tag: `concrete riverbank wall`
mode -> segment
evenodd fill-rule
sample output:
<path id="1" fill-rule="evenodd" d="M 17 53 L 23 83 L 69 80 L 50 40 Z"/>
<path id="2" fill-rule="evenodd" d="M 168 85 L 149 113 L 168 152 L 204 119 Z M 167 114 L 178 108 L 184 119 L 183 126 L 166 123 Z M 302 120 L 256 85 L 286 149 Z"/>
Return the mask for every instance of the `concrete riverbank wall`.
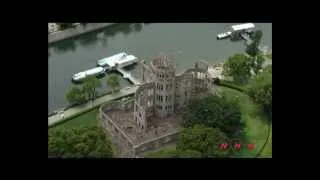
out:
<path id="1" fill-rule="evenodd" d="M 48 35 L 48 44 L 49 44 L 60 41 L 66 39 L 84 34 L 90 32 L 103 28 L 116 24 L 117 23 L 87 23 L 85 26 L 81 25 L 75 26 L 75 27 L 60 31 L 55 32 Z"/>

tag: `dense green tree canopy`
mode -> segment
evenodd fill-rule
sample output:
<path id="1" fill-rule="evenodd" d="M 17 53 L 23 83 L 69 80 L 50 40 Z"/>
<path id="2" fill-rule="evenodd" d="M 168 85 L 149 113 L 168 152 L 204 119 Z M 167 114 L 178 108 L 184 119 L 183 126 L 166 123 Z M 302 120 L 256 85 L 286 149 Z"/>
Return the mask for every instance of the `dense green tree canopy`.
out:
<path id="1" fill-rule="evenodd" d="M 81 127 L 70 129 L 55 129 L 49 130 L 48 135 L 48 155 L 55 157 L 113 157 L 113 152 L 110 140 L 106 137 L 104 132 L 103 132 L 102 128 L 95 126 L 90 126 L 88 127 Z"/>
<path id="2" fill-rule="evenodd" d="M 253 32 L 252 36 L 252 40 L 256 42 L 258 42 L 258 44 L 260 44 L 263 34 L 264 33 L 260 30 L 256 30 L 258 31 Z"/>
<path id="3" fill-rule="evenodd" d="M 266 71 L 272 74 L 272 64 L 268 65 L 262 69 L 264 70 L 262 71 Z"/>
<path id="4" fill-rule="evenodd" d="M 223 69 L 223 73 L 225 76 L 229 76 L 233 77 L 234 82 L 240 84 L 248 83 L 247 82 L 249 78 L 250 78 L 251 74 L 250 72 L 252 63 L 250 63 L 249 57 L 243 54 L 236 54 L 232 56 L 228 58 L 228 59 L 225 64 L 224 62 Z"/>
<path id="5" fill-rule="evenodd" d="M 97 97 L 98 93 L 97 88 L 103 87 L 102 86 L 101 81 L 99 80 L 93 76 L 88 76 L 90 77 L 85 78 L 83 82 L 83 91 L 86 93 L 89 100 L 93 100 Z"/>
<path id="6" fill-rule="evenodd" d="M 118 88 L 120 87 L 120 80 L 118 76 L 114 74 L 110 75 L 107 79 L 107 84 L 112 88 L 112 92 L 113 91 Z"/>
<path id="7" fill-rule="evenodd" d="M 247 88 L 247 92 L 249 96 L 253 98 L 254 101 L 264 106 L 264 107 L 270 116 L 272 113 L 272 70 L 271 66 L 267 66 L 264 71 L 260 73 L 256 76 L 254 77 L 250 80 Z"/>
<path id="8" fill-rule="evenodd" d="M 245 52 L 252 57 L 254 57 L 259 54 L 259 46 L 258 42 L 253 41 L 251 44 L 247 45 Z"/>
<path id="9" fill-rule="evenodd" d="M 217 128 L 213 128 L 207 127 L 203 125 L 196 125 L 191 128 L 184 128 L 181 133 L 180 135 L 180 139 L 177 146 L 177 149 L 182 151 L 189 150 L 200 152 L 203 157 L 208 157 L 225 156 L 229 154 L 229 151 L 222 151 L 219 147 L 220 144 L 228 142 L 228 137 L 222 132 Z"/>
<path id="10" fill-rule="evenodd" d="M 66 99 L 72 104 L 80 104 L 86 101 L 86 96 L 83 90 L 78 87 L 73 87 L 67 92 L 66 97 Z"/>
<path id="11" fill-rule="evenodd" d="M 261 30 L 258 30 L 254 32 L 251 38 L 253 42 L 251 44 L 247 45 L 246 50 L 245 50 L 247 54 L 248 54 L 252 57 L 254 57 L 258 55 L 259 54 L 260 54 L 259 46 L 262 38 L 263 34 Z"/>
<path id="12" fill-rule="evenodd" d="M 265 61 L 265 57 L 262 55 L 260 54 L 254 57 L 250 57 L 249 59 L 250 63 L 250 66 L 255 75 L 258 74 L 259 71 L 263 69 L 263 67 L 262 67 Z"/>
<path id="13" fill-rule="evenodd" d="M 249 80 L 252 75 L 255 75 L 262 70 L 264 62 L 265 62 L 265 56 L 264 56 L 260 54 L 253 57 L 249 56 L 247 56 L 244 54 L 236 54 L 232 56 L 226 61 L 226 62 L 223 67 L 223 75 L 233 77 L 234 83 L 239 84 L 244 84 L 248 83 Z"/>
<path id="14" fill-rule="evenodd" d="M 184 124 L 183 122 L 184 127 L 192 127 L 197 124 L 205 125 L 205 126 L 213 128 L 218 128 L 225 133 L 230 137 L 237 131 L 243 129 L 243 124 L 241 120 L 241 113 L 239 104 L 235 101 L 227 100 L 226 96 L 215 96 L 211 95 L 211 96 L 205 98 L 192 100 L 187 107 L 184 116 Z"/>

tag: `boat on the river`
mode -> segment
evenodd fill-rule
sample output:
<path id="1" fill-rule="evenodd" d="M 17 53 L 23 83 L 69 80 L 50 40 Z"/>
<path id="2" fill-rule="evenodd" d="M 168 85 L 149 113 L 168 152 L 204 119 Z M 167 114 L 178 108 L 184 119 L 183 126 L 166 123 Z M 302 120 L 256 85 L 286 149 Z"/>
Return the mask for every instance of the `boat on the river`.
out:
<path id="1" fill-rule="evenodd" d="M 217 39 L 223 39 L 228 37 L 233 33 L 229 31 L 227 32 L 221 33 L 217 35 Z"/>
<path id="2" fill-rule="evenodd" d="M 73 75 L 72 80 L 74 82 L 78 82 L 89 76 L 99 76 L 104 74 L 106 70 L 105 68 L 101 67 L 97 67 L 81 72 L 77 73 Z"/>
<path id="3" fill-rule="evenodd" d="M 123 52 L 116 54 L 112 56 L 104 58 L 100 60 L 98 60 L 97 65 L 101 67 L 103 67 L 107 66 L 112 69 L 115 68 L 122 68 L 138 62 L 138 58 L 132 55 L 130 55 L 124 52 Z"/>

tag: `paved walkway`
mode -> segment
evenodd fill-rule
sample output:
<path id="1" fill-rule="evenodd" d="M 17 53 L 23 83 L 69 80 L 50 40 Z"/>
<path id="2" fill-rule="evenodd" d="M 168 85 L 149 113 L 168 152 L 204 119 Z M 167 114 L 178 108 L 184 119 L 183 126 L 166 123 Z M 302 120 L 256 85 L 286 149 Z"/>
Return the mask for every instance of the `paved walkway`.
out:
<path id="1" fill-rule="evenodd" d="M 139 86 L 134 86 L 126 88 L 120 90 L 119 92 L 115 92 L 112 94 L 106 95 L 96 99 L 94 102 L 89 102 L 85 104 L 73 107 L 67 110 L 62 113 L 51 116 L 48 119 L 48 126 L 52 126 L 51 125 L 76 114 L 89 109 L 95 106 L 97 106 L 109 101 L 111 101 L 119 98 L 125 96 L 135 93 L 138 87 Z"/>

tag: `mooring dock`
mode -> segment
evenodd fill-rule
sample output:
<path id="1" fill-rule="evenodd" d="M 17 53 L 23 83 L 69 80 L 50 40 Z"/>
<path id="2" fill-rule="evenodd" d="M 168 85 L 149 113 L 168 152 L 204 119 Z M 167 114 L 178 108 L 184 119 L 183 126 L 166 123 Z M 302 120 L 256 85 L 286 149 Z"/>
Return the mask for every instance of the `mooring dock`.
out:
<path id="1" fill-rule="evenodd" d="M 116 68 L 116 72 L 117 71 L 122 74 L 123 78 L 126 79 L 127 79 L 135 85 L 140 85 L 141 83 L 140 81 L 131 75 L 131 73 L 125 71 L 124 69 L 120 68 Z"/>

